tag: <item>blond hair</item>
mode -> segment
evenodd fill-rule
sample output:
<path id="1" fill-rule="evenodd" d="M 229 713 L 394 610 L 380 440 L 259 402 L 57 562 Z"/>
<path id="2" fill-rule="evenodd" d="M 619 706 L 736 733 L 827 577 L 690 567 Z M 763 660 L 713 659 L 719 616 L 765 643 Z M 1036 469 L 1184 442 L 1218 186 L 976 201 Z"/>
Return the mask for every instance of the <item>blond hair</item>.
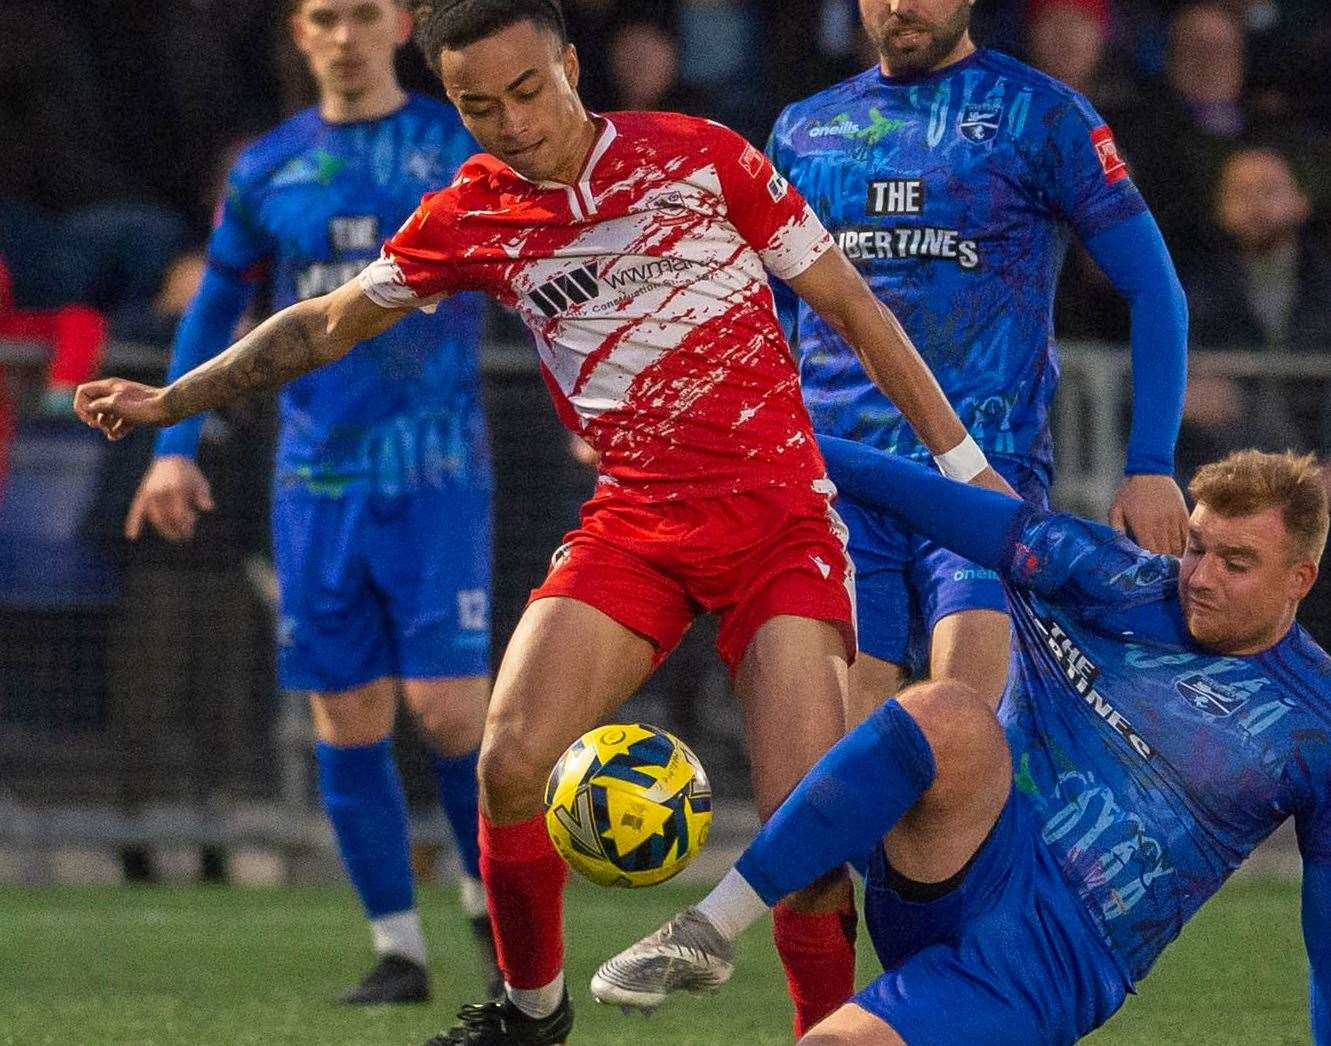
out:
<path id="1" fill-rule="evenodd" d="M 288 0 L 288 9 L 291 14 L 298 14 L 304 6 L 310 0 Z M 411 0 L 392 0 L 393 5 L 408 11 L 412 11 L 414 5 Z"/>
<path id="2" fill-rule="evenodd" d="M 1278 508 L 1291 540 L 1291 550 L 1297 558 L 1319 562 L 1325 547 L 1328 533 L 1328 500 L 1321 467 L 1313 454 L 1299 455 L 1292 452 L 1270 453 L 1249 449 L 1235 452 L 1198 470 L 1187 490 L 1196 502 L 1225 517 L 1250 515 L 1271 508 Z"/>

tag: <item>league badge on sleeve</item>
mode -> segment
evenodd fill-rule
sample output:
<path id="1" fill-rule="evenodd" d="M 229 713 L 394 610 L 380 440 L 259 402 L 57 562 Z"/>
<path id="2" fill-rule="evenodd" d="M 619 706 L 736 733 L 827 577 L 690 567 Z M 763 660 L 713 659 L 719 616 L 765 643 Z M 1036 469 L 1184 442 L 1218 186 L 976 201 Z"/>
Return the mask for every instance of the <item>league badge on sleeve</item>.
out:
<path id="1" fill-rule="evenodd" d="M 1001 100 L 987 100 L 967 103 L 960 113 L 959 130 L 963 137 L 974 143 L 983 143 L 994 139 L 998 132 L 1003 111 L 1003 104 Z"/>
<path id="2" fill-rule="evenodd" d="M 757 178 L 764 167 L 764 155 L 751 144 L 747 144 L 738 161 L 741 166 L 751 178 Z"/>
<path id="3" fill-rule="evenodd" d="M 1129 176 L 1127 166 L 1118 152 L 1112 132 L 1108 125 L 1100 125 L 1089 133 L 1108 184 L 1113 184 Z"/>

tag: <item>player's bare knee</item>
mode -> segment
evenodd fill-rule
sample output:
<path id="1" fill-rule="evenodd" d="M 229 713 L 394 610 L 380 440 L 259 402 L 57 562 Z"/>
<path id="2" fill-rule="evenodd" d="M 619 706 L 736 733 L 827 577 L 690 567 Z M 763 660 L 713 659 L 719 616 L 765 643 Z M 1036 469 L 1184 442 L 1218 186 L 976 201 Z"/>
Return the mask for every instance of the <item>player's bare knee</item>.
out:
<path id="1" fill-rule="evenodd" d="M 322 693 L 314 692 L 310 693 L 311 715 L 316 735 L 323 742 L 337 746 L 356 746 L 376 743 L 391 734 L 394 706 L 391 691 L 386 694 L 381 688 L 371 686 L 337 693 Z"/>
<path id="2" fill-rule="evenodd" d="M 541 804 L 544 786 L 554 761 L 543 749 L 529 743 L 519 730 L 495 729 L 492 724 L 481 747 L 478 768 L 482 805 L 489 816 L 503 820 L 536 811 Z"/>
<path id="3" fill-rule="evenodd" d="M 486 676 L 420 680 L 404 680 L 402 689 L 406 705 L 415 718 L 427 742 L 438 752 L 449 757 L 462 755 L 475 750 L 480 742 L 484 726 L 489 692 L 489 681 Z"/>
<path id="4" fill-rule="evenodd" d="M 441 699 L 416 703 L 412 710 L 422 733 L 432 748 L 444 756 L 451 757 L 463 755 L 475 750 L 480 742 L 484 723 L 483 716 L 466 707 L 459 707 L 454 703 Z"/>
<path id="5" fill-rule="evenodd" d="M 972 790 L 992 778 L 997 782 L 1010 775 L 1010 758 L 1004 733 L 986 699 L 968 686 L 956 680 L 940 680 L 911 687 L 900 696 L 899 702 L 915 721 L 930 744 L 935 762 L 935 789 L 944 789 L 954 780 Z"/>

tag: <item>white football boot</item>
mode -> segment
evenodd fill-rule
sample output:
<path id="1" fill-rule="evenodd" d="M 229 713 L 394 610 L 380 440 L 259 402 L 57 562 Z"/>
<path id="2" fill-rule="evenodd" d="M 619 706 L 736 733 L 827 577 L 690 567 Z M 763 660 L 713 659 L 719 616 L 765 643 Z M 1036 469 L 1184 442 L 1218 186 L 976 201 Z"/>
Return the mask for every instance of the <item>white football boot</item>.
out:
<path id="1" fill-rule="evenodd" d="M 734 945 L 720 934 L 711 922 L 693 908 L 688 908 L 676 915 L 657 931 L 603 963 L 591 979 L 591 993 L 598 1002 L 618 1005 L 627 1009 L 654 1010 L 673 992 L 705 993 L 714 991 L 729 980 L 734 968 Z"/>

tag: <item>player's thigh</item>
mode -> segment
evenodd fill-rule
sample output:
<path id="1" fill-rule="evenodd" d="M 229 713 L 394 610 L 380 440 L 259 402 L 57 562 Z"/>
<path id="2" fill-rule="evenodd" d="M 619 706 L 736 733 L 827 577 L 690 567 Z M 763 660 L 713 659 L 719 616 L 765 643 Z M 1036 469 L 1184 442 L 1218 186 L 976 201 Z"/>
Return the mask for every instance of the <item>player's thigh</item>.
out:
<path id="1" fill-rule="evenodd" d="M 734 678 L 750 754 L 755 802 L 762 819 L 770 815 L 811 767 L 844 733 L 843 707 L 847 681 L 844 639 L 830 622 L 789 615 L 770 618 L 756 631 Z"/>
<path id="2" fill-rule="evenodd" d="M 316 737 L 323 742 L 341 747 L 359 746 L 377 743 L 391 734 L 396 710 L 396 681 L 390 677 L 382 677 L 366 684 L 338 691 L 309 691 L 312 724 Z"/>
<path id="3" fill-rule="evenodd" d="M 862 722 L 876 707 L 897 694 L 903 685 L 905 674 L 902 665 L 878 658 L 861 651 L 849 671 L 849 684 L 846 714 L 846 730 L 850 729 Z"/>
<path id="4" fill-rule="evenodd" d="M 852 1003 L 846 1003 L 818 1024 L 799 1040 L 799 1046 L 906 1046 L 905 1041 L 881 1018 Z"/>
<path id="5" fill-rule="evenodd" d="M 977 565 L 919 535 L 913 535 L 909 581 L 929 643 L 929 673 L 932 678 L 953 678 L 964 682 L 996 708 L 1006 683 L 1010 648 L 1010 623 L 1006 591 L 997 572 Z M 995 465 L 1022 498 L 1041 508 L 1048 506 L 1047 487 L 1040 476 L 1020 462 L 999 458 Z"/>
<path id="6" fill-rule="evenodd" d="M 965 684 L 996 710 L 1006 684 L 1009 666 L 1011 635 L 1010 617 L 1006 611 L 990 609 L 972 609 L 955 612 L 937 621 L 932 630 L 930 650 L 930 675 L 932 679 L 955 679 Z"/>
<path id="7" fill-rule="evenodd" d="M 434 749 L 448 757 L 463 755 L 477 749 L 482 736 L 489 698 L 491 681 L 488 674 L 446 678 L 422 679 L 402 679 L 401 684 L 404 701 L 417 720 L 423 734 Z"/>
<path id="8" fill-rule="evenodd" d="M 488 711 L 481 753 L 482 803 L 488 817 L 500 823 L 515 823 L 539 812 L 545 778 L 565 747 L 625 700 L 651 674 L 657 649 L 652 642 L 593 606 L 569 597 L 547 597 L 532 601 L 520 619 L 500 665 Z"/>

